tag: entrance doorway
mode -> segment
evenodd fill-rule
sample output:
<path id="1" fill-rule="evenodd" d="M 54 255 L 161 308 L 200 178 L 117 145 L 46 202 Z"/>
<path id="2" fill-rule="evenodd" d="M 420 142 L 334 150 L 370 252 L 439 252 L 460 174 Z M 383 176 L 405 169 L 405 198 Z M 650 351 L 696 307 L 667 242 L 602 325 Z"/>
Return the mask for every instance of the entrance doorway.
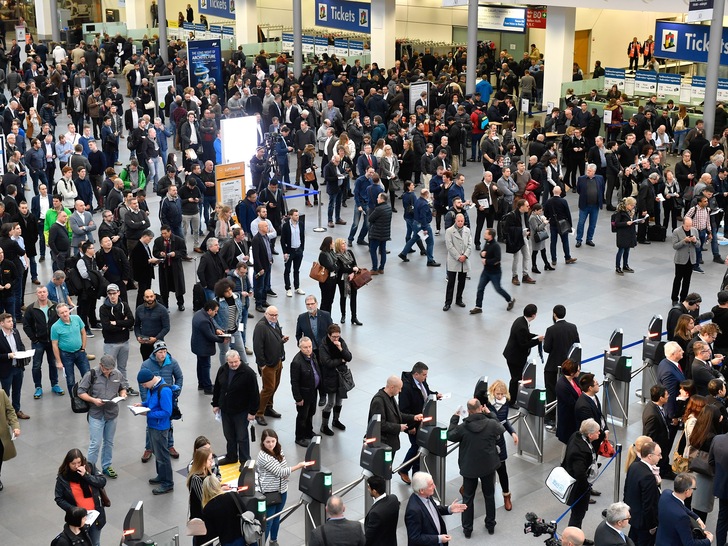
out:
<path id="1" fill-rule="evenodd" d="M 590 72 L 589 57 L 591 38 L 591 30 L 581 30 L 575 31 L 574 40 L 574 62 L 578 63 L 579 66 L 584 74 L 584 79 L 588 78 L 587 74 Z"/>

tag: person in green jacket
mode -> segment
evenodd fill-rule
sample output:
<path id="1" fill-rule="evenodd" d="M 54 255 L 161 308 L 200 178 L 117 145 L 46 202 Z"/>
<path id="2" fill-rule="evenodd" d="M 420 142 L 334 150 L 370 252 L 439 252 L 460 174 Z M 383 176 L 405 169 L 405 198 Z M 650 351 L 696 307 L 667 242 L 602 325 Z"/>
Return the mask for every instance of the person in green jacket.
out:
<path id="1" fill-rule="evenodd" d="M 71 215 L 71 211 L 62 205 L 62 199 L 57 195 L 53 195 L 52 200 L 53 207 L 47 211 L 44 221 L 44 238 L 47 245 L 50 229 L 56 222 L 59 213 L 62 211 L 66 212 L 68 218 L 70 219 Z M 66 225 L 69 233 L 70 238 L 72 235 L 72 230 L 70 226 L 70 221 L 67 221 Z"/>
<path id="2" fill-rule="evenodd" d="M 120 172 L 119 176 L 124 182 L 124 188 L 132 190 L 145 188 L 147 181 L 143 170 L 139 168 L 138 160 L 132 159 L 129 164 Z"/>

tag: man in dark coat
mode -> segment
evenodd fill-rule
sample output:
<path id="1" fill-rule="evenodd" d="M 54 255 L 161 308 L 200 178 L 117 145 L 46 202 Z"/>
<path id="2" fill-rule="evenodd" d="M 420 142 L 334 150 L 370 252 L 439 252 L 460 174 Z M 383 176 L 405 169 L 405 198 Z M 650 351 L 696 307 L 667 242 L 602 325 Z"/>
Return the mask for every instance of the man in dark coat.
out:
<path id="1" fill-rule="evenodd" d="M 223 430 L 227 443 L 227 450 L 225 460 L 225 464 L 244 462 L 250 459 L 250 449 L 248 435 L 248 424 L 254 420 L 259 401 L 259 395 L 257 381 L 255 374 L 247 365 L 241 362 L 240 354 L 233 350 L 227 352 L 226 364 L 219 368 L 214 384 L 211 404 L 215 414 L 221 413 Z"/>
<path id="2" fill-rule="evenodd" d="M 197 275 L 204 289 L 207 300 L 214 299 L 214 287 L 216 282 L 225 277 L 225 267 L 219 254 L 220 246 L 218 238 L 211 237 L 207 241 L 207 252 L 204 253 L 200 260 L 197 271 Z"/>
<path id="3" fill-rule="evenodd" d="M 299 352 L 293 359 L 290 366 L 291 388 L 297 411 L 295 434 L 295 443 L 303 447 L 307 447 L 314 435 L 312 423 L 316 410 L 317 392 L 322 382 L 322 374 L 313 350 L 313 344 L 311 338 L 301 337 L 299 341 Z"/>
<path id="4" fill-rule="evenodd" d="M 594 544 L 601 546 L 636 546 L 631 537 L 625 536 L 627 526 L 630 526 L 630 536 L 632 533 L 633 526 L 631 515 L 632 510 L 630 506 L 622 502 L 617 502 L 610 505 L 604 512 L 606 519 L 601 522 L 596 528 L 594 538 Z M 643 542 L 640 546 L 649 544 L 647 542 Z"/>
<path id="5" fill-rule="evenodd" d="M 220 343 L 224 340 L 219 336 L 224 332 L 215 326 L 213 320 L 219 309 L 219 303 L 215 300 L 208 300 L 193 316 L 192 323 L 191 352 L 197 356 L 197 367 L 198 389 L 202 389 L 205 394 L 209 395 L 213 394 L 213 387 L 210 377 L 210 358 L 216 354 L 216 343 Z"/>
<path id="6" fill-rule="evenodd" d="M 137 284 L 138 288 L 136 303 L 137 307 L 143 303 L 144 297 L 144 291 L 151 288 L 152 282 L 155 277 L 154 266 L 158 263 L 158 259 L 154 258 L 150 245 L 154 236 L 152 230 L 145 230 L 141 236 L 138 243 L 130 252 L 129 259 L 131 265 L 133 277 Z"/>
<path id="7" fill-rule="evenodd" d="M 384 273 L 384 267 L 386 263 L 386 243 L 391 237 L 392 208 L 388 202 L 388 197 L 386 193 L 382 192 L 377 197 L 376 205 L 368 215 L 367 219 L 369 228 L 369 249 L 372 262 L 371 274 L 375 275 Z"/>
<path id="8" fill-rule="evenodd" d="M 290 336 L 284 336 L 278 319 L 278 309 L 274 306 L 269 306 L 265 311 L 265 316 L 256 324 L 253 335 L 253 349 L 259 372 L 262 378 L 262 387 L 260 395 L 260 401 L 255 418 L 256 422 L 261 426 L 268 426 L 264 416 L 280 418 L 281 414 L 273 409 L 273 398 L 279 386 L 282 368 L 282 363 L 285 358 L 285 350 L 284 345 L 288 340 Z"/>
<path id="9" fill-rule="evenodd" d="M 575 325 L 564 320 L 566 313 L 566 308 L 562 305 L 556 305 L 553 309 L 552 317 L 554 324 L 546 330 L 544 338 L 543 348 L 549 355 L 544 368 L 544 380 L 546 389 L 547 405 L 556 399 L 556 385 L 558 377 L 558 369 L 567 358 L 569 350 L 573 344 L 580 342 L 578 331 Z M 555 411 L 547 420 L 547 425 L 555 425 Z"/>
<path id="10" fill-rule="evenodd" d="M 156 238 L 153 245 L 153 256 L 159 260 L 160 286 L 160 295 L 162 304 L 169 308 L 169 292 L 174 291 L 179 311 L 184 311 L 185 280 L 182 264 L 187 256 L 186 244 L 184 239 L 172 233 L 171 227 L 164 224 L 161 228 L 161 236 Z"/>
<path id="11" fill-rule="evenodd" d="M 309 294 L 305 298 L 306 311 L 298 316 L 296 326 L 296 338 L 299 342 L 304 336 L 309 338 L 313 345 L 313 350 L 318 362 L 320 363 L 320 357 L 319 350 L 327 334 L 328 328 L 333 322 L 330 313 L 329 313 L 318 308 L 318 302 L 315 295 Z M 319 406 L 325 406 L 326 393 L 321 387 Z"/>
<path id="12" fill-rule="evenodd" d="M 517 398 L 519 382 L 522 377 L 523 370 L 527 362 L 528 356 L 532 347 L 536 346 L 543 341 L 544 337 L 543 335 L 532 334 L 529 329 L 529 324 L 536 318 L 537 312 L 537 306 L 534 304 L 529 304 L 524 307 L 523 316 L 516 319 L 512 324 L 509 337 L 505 348 L 503 354 L 506 360 L 511 376 L 509 385 L 510 401 L 511 406 L 514 407 Z"/>
<path id="13" fill-rule="evenodd" d="M 662 385 L 658 384 L 651 387 L 650 392 L 650 401 L 644 407 L 642 415 L 642 421 L 643 427 L 642 434 L 651 438 L 660 448 L 665 455 L 659 462 L 660 474 L 663 479 L 674 479 L 675 474 L 672 470 L 668 455 L 672 446 L 672 438 L 670 432 L 669 422 L 664 409 L 669 397 L 668 390 Z"/>
<path id="14" fill-rule="evenodd" d="M 131 280 L 131 269 L 128 258 L 122 249 L 114 246 L 110 237 L 107 235 L 100 239 L 100 248 L 95 257 L 97 266 L 107 281 L 118 285 L 120 290 L 120 296 L 123 301 L 127 301 L 127 285 Z"/>
<path id="15" fill-rule="evenodd" d="M 254 287 L 256 311 L 263 312 L 268 305 L 267 300 L 268 293 L 266 288 L 270 283 L 271 268 L 273 260 L 272 249 L 268 235 L 268 223 L 264 220 L 259 222 L 259 229 L 257 234 L 253 237 L 252 244 L 252 250 L 255 274 L 254 277 Z"/>
<path id="16" fill-rule="evenodd" d="M 310 546 L 326 546 L 330 545 L 345 546 L 364 546 L 365 542 L 364 534 L 360 522 L 347 520 L 344 516 L 345 508 L 343 500 L 339 497 L 334 495 L 328 498 L 326 505 L 327 522 L 313 530 L 309 541 Z"/>
<path id="17" fill-rule="evenodd" d="M 395 375 L 388 377 L 386 385 L 375 394 L 371 401 L 367 421 L 368 423 L 374 414 L 381 414 L 381 442 L 392 447 L 392 459 L 400 446 L 400 434 L 409 428 L 414 427 L 416 423 L 421 421 L 423 417 L 422 413 L 414 415 L 400 412 L 399 406 L 395 397 L 402 391 L 403 381 Z"/>
<path id="18" fill-rule="evenodd" d="M 629 467 L 626 475 L 623 501 L 630 506 L 631 514 L 629 537 L 641 546 L 651 546 L 655 544 L 655 532 L 658 522 L 658 507 L 660 492 L 657 482 L 650 466 L 658 463 L 663 459 L 669 458 L 663 452 L 658 444 L 654 442 L 647 442 L 641 446 L 640 459 L 635 460 Z"/>
<path id="19" fill-rule="evenodd" d="M 412 486 L 413 492 L 408 501 L 405 513 L 405 521 L 408 539 L 408 546 L 431 546 L 449 543 L 452 538 L 447 532 L 447 528 L 442 516 L 462 512 L 466 509 L 466 505 L 455 501 L 448 506 L 444 504 L 436 504 L 432 498 L 435 491 L 435 486 L 431 475 L 424 472 L 417 472 L 412 479 Z M 437 516 L 437 521 L 434 520 L 433 515 Z"/>
<path id="20" fill-rule="evenodd" d="M 579 385 L 582 391 L 582 394 L 577 401 L 574 409 L 577 427 L 581 426 L 582 422 L 590 418 L 594 420 L 600 427 L 600 433 L 598 439 L 591 441 L 595 452 L 597 452 L 601 443 L 609 434 L 598 397 L 600 386 L 593 373 L 587 373 L 581 375 L 579 379 Z"/>
<path id="21" fill-rule="evenodd" d="M 364 522 L 365 546 L 397 546 L 397 527 L 400 507 L 400 503 L 396 495 L 386 493 L 386 487 L 384 479 L 378 476 L 372 476 L 367 479 L 367 486 L 369 493 L 374 499 L 373 504 L 366 516 Z"/>
<path id="22" fill-rule="evenodd" d="M 448 429 L 448 440 L 460 443 L 458 461 L 460 474 L 463 478 L 463 503 L 468 506 L 462 515 L 462 526 L 465 537 L 470 538 L 473 528 L 474 501 L 479 479 L 482 485 L 486 511 L 485 525 L 489 534 L 493 534 L 496 523 L 495 518 L 496 511 L 494 495 L 495 491 L 495 473 L 501 463 L 496 444 L 505 432 L 505 428 L 478 399 L 474 398 L 467 402 L 468 415 L 460 425 L 459 410 L 451 417 Z"/>

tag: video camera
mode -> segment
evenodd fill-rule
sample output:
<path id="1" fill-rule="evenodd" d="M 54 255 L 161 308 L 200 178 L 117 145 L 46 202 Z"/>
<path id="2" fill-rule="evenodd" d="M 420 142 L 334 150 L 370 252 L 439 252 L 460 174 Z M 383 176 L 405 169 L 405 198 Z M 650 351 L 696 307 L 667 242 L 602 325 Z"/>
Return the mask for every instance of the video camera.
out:
<path id="1" fill-rule="evenodd" d="M 525 517 L 527 522 L 524 525 L 524 534 L 533 534 L 534 537 L 538 537 L 544 534 L 548 534 L 550 536 L 543 542 L 548 546 L 561 546 L 561 541 L 557 538 L 555 538 L 557 527 L 556 522 L 546 522 L 541 518 L 539 518 L 534 512 L 528 512 Z"/>

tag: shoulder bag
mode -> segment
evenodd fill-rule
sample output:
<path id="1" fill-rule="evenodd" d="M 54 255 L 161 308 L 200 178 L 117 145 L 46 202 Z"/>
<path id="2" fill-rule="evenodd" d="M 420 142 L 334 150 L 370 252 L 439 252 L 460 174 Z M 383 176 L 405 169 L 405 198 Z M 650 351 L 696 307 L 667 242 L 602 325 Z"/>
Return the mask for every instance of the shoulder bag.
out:
<path id="1" fill-rule="evenodd" d="M 263 534 L 262 527 L 259 521 L 255 519 L 254 514 L 250 511 L 243 512 L 237 493 L 233 492 L 232 495 L 238 511 L 238 516 L 240 519 L 240 529 L 241 535 L 244 539 L 246 544 L 256 544 Z"/>
<path id="2" fill-rule="evenodd" d="M 567 505 L 570 494 L 576 481 L 562 466 L 557 466 L 551 471 L 546 479 L 545 484 L 558 501 Z"/>
<path id="3" fill-rule="evenodd" d="M 703 475 L 710 478 L 714 478 L 714 469 L 709 465 L 708 461 L 709 453 L 702 450 L 697 450 L 694 455 L 688 459 L 688 471 Z"/>
<path id="4" fill-rule="evenodd" d="M 676 473 L 688 472 L 688 465 L 689 461 L 688 458 L 683 456 L 679 449 L 676 449 L 673 455 L 672 470 Z M 684 431 L 683 436 L 684 438 Z"/>
<path id="5" fill-rule="evenodd" d="M 327 269 L 316 261 L 314 261 L 312 265 L 309 273 L 309 277 L 314 280 L 320 283 L 325 283 L 329 276 L 329 273 Z"/>
<path id="6" fill-rule="evenodd" d="M 558 231 L 560 235 L 562 235 L 570 231 L 571 229 L 571 225 L 569 221 L 565 219 L 562 219 L 558 221 Z"/>
<path id="7" fill-rule="evenodd" d="M 347 392 L 351 391 L 355 386 L 352 373 L 349 367 L 345 363 L 340 365 L 335 368 L 339 378 L 339 387 Z"/>
<path id="8" fill-rule="evenodd" d="M 550 236 L 550 234 L 548 230 L 544 227 L 544 229 L 541 229 L 535 232 L 534 237 L 536 242 L 541 242 L 547 240 Z"/>
<path id="9" fill-rule="evenodd" d="M 187 521 L 186 528 L 186 536 L 203 536 L 207 535 L 207 531 L 205 522 L 199 518 L 193 518 Z"/>
<path id="10" fill-rule="evenodd" d="M 357 289 L 361 288 L 367 284 L 372 280 L 372 276 L 370 271 L 365 268 L 360 268 L 355 272 L 351 282 Z"/>

